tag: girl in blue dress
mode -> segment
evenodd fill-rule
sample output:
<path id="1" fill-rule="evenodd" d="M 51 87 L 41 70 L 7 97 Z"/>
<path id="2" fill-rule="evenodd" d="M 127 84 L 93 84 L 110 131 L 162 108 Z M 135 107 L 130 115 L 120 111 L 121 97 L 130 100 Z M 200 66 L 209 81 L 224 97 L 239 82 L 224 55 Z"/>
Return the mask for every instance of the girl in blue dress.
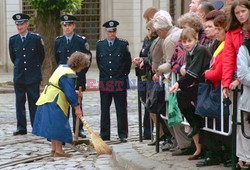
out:
<path id="1" fill-rule="evenodd" d="M 72 143 L 72 134 L 67 115 L 69 106 L 70 104 L 75 110 L 75 114 L 80 118 L 83 114 L 78 102 L 78 95 L 80 96 L 81 94 L 75 91 L 76 79 L 76 73 L 85 68 L 90 64 L 89 56 L 83 53 L 79 52 L 74 52 L 70 57 L 67 65 L 60 65 L 55 71 L 50 78 L 49 81 L 41 95 L 36 104 L 38 107 L 36 113 L 33 129 L 32 133 L 36 135 L 44 137 L 50 140 L 52 149 L 51 152 L 51 156 L 62 157 L 70 157 L 70 155 L 64 152 L 62 148 L 62 143 Z"/>

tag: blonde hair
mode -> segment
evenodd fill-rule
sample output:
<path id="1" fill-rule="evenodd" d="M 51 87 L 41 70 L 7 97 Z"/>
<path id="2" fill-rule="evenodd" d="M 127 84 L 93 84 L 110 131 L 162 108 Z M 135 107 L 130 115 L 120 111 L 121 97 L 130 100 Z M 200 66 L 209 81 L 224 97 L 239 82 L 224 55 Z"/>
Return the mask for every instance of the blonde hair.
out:
<path id="1" fill-rule="evenodd" d="M 85 68 L 89 66 L 90 64 L 90 56 L 87 54 L 80 52 L 75 52 L 72 54 L 71 55 L 67 63 L 71 69 L 76 70 L 80 68 L 84 69 Z"/>
<path id="2" fill-rule="evenodd" d="M 146 24 L 146 29 L 149 29 L 151 32 L 150 37 L 157 37 L 156 29 L 153 27 L 154 22 L 155 21 L 151 20 Z"/>
<path id="3" fill-rule="evenodd" d="M 183 29 L 182 34 L 181 32 L 180 40 L 183 41 L 187 40 L 191 38 L 193 38 L 197 40 L 198 39 L 198 35 L 196 31 L 192 28 L 188 27 L 188 28 Z"/>

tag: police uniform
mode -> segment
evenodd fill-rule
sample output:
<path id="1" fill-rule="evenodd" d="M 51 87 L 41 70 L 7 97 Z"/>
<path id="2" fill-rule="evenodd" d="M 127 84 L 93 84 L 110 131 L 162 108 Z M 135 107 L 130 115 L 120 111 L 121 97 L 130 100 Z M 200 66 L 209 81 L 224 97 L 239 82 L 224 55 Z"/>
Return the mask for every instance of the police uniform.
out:
<path id="1" fill-rule="evenodd" d="M 16 106 L 17 126 L 17 130 L 13 135 L 25 134 L 27 133 L 26 124 L 27 126 L 25 110 L 26 94 L 27 94 L 28 99 L 30 118 L 31 124 L 33 127 L 33 122 L 36 110 L 36 106 L 35 103 L 39 97 L 40 93 L 40 83 L 42 79 L 41 67 L 45 56 L 44 48 L 42 38 L 37 34 L 32 33 L 27 31 L 26 35 L 17 34 L 9 38 L 9 52 L 11 60 L 14 65 L 14 86 L 16 97 Z M 29 16 L 25 14 L 19 13 L 12 17 L 16 24 L 22 24 L 29 20 Z"/>
<path id="2" fill-rule="evenodd" d="M 127 88 L 129 88 L 128 77 L 129 72 L 130 74 L 131 62 L 131 57 L 130 53 L 128 49 L 128 43 L 126 40 L 122 39 L 116 37 L 114 40 L 110 41 L 107 39 L 103 39 L 98 41 L 96 47 L 96 59 L 99 70 L 99 85 L 101 100 L 101 129 L 100 133 L 101 137 L 105 140 L 110 140 L 110 107 L 113 97 L 115 103 L 118 125 L 118 135 L 122 142 L 125 142 L 128 135 L 127 105 Z M 103 24 L 107 31 L 111 31 L 116 30 L 116 27 L 119 23 L 116 21 L 112 20 Z"/>
<path id="3" fill-rule="evenodd" d="M 56 62 L 58 65 L 61 64 L 67 64 L 68 59 L 72 53 L 76 52 L 77 51 L 85 53 L 90 55 L 91 56 L 90 60 L 91 62 L 92 58 L 90 50 L 89 45 L 86 38 L 84 36 L 80 36 L 74 33 L 70 36 L 72 37 L 67 37 L 66 35 L 62 35 L 56 38 L 55 43 L 55 47 L 54 49 Z M 85 91 L 86 86 L 86 72 L 88 71 L 89 67 L 88 67 L 77 73 L 78 78 L 77 79 L 77 84 L 76 89 L 77 89 L 81 86 Z M 77 20 L 74 16 L 66 14 L 60 17 L 62 24 L 68 24 L 73 23 Z M 76 110 L 72 109 L 73 123 L 73 131 L 75 131 L 75 127 L 76 119 L 75 111 Z M 80 132 L 83 127 L 83 125 L 80 121 L 80 127 L 79 125 Z"/>

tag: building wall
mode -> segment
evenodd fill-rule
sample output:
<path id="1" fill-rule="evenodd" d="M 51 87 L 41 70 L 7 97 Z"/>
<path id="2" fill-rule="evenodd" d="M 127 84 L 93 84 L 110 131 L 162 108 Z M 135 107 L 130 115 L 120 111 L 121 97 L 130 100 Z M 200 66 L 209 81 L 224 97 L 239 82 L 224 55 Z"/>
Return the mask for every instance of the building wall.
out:
<path id="1" fill-rule="evenodd" d="M 101 25 L 105 22 L 111 19 L 119 20 L 120 24 L 117 33 L 118 37 L 126 39 L 129 43 L 129 47 L 131 54 L 133 58 L 139 55 L 143 40 L 146 34 L 145 23 L 143 16 L 144 11 L 149 7 L 155 7 L 159 9 L 170 11 L 170 0 L 101 0 Z M 0 71 L 12 71 L 13 65 L 9 58 L 8 51 L 8 41 L 9 37 L 17 33 L 16 27 L 12 19 L 13 14 L 17 13 L 22 11 L 22 0 L 0 0 L 0 18 L 1 22 L 0 33 Z M 182 5 L 184 12 L 188 12 L 188 6 L 191 0 L 175 0 L 175 12 L 174 10 L 175 17 L 175 21 L 181 14 L 180 8 Z M 100 35 L 100 39 L 105 37 L 105 29 L 101 26 Z M 95 52 L 93 48 L 93 58 L 95 58 Z M 95 59 L 93 60 L 95 63 Z M 183 5 L 180 4 L 184 3 Z"/>
<path id="2" fill-rule="evenodd" d="M 169 5 L 168 0 L 113 0 L 102 0 L 101 9 L 102 9 L 101 16 L 101 21 L 102 21 L 101 25 L 105 22 L 111 19 L 117 20 L 121 23 L 118 27 L 117 35 L 118 37 L 126 39 L 129 43 L 129 49 L 131 53 L 132 58 L 137 57 L 139 54 L 140 48 L 141 50 L 143 40 L 146 34 L 145 21 L 143 18 L 143 14 L 146 9 L 153 6 L 159 9 L 167 10 L 169 9 Z M 101 31 L 101 38 L 105 38 L 105 30 L 102 26 Z M 105 9 L 109 9 L 110 10 L 105 10 Z"/>
<path id="3" fill-rule="evenodd" d="M 14 21 L 12 20 L 12 16 L 16 13 L 20 12 L 21 10 L 21 0 L 2 0 L 0 1 L 1 7 L 1 14 L 0 16 L 3 23 L 1 31 L 1 39 L 0 37 L 1 43 L 1 49 L 0 66 L 0 70 L 1 72 L 12 71 L 13 69 L 13 65 L 10 59 L 8 51 L 8 45 L 9 37 L 17 33 L 16 27 Z"/>

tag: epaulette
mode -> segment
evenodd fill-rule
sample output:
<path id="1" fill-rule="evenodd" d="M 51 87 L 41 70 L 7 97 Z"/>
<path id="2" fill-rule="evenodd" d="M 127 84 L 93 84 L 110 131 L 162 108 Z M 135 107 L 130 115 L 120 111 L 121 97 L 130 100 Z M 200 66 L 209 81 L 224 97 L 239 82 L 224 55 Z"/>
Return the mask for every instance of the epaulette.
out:
<path id="1" fill-rule="evenodd" d="M 81 36 L 77 34 L 76 33 L 77 36 L 83 39 L 87 39 L 86 38 L 85 36 Z"/>
<path id="2" fill-rule="evenodd" d="M 30 32 L 32 35 L 39 36 L 40 38 L 40 35 L 38 33 Z"/>
<path id="3" fill-rule="evenodd" d="M 61 36 L 57 36 L 56 39 L 62 38 L 64 35 L 59 35 Z"/>
<path id="4" fill-rule="evenodd" d="M 104 41 L 106 39 L 101 39 L 97 41 L 97 43 L 100 42 Z"/>
<path id="5" fill-rule="evenodd" d="M 118 38 L 120 40 L 126 42 L 128 42 L 126 39 Z"/>
<path id="6" fill-rule="evenodd" d="M 20 34 L 16 34 L 10 37 L 11 39 L 19 35 Z"/>

